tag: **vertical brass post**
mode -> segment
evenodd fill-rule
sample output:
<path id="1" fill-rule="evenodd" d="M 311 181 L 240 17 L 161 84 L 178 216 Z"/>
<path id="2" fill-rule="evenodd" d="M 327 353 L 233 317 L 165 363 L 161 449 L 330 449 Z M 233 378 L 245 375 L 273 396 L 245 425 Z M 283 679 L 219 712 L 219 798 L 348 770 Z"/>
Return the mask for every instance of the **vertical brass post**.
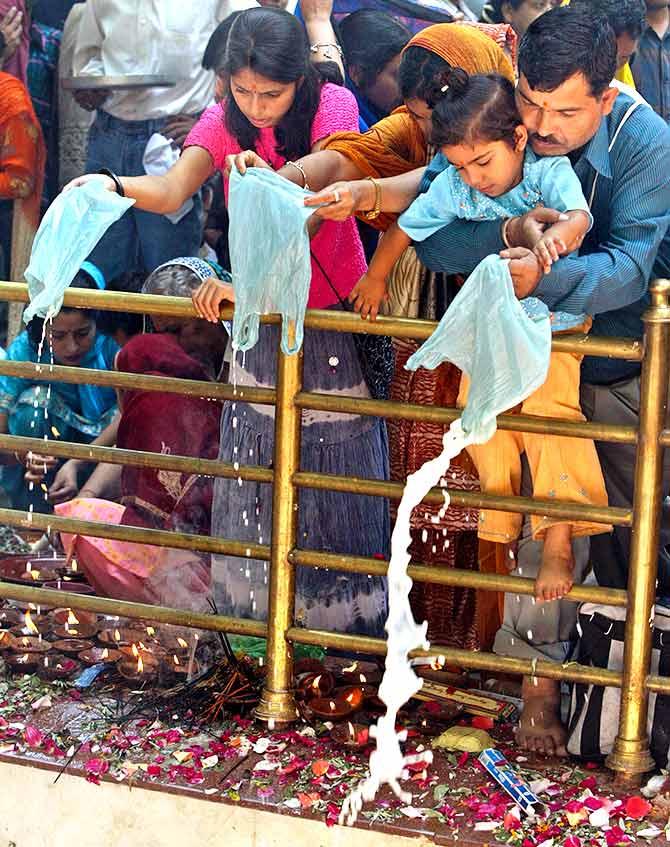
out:
<path id="1" fill-rule="evenodd" d="M 617 773 L 617 782 L 635 783 L 640 781 L 642 775 L 654 768 L 647 733 L 648 692 L 646 688 L 646 679 L 650 666 L 662 495 L 663 450 L 659 438 L 665 423 L 667 403 L 670 348 L 670 280 L 657 280 L 651 285 L 652 307 L 644 314 L 645 332 L 640 394 L 639 434 L 633 506 L 633 523 L 629 567 L 627 615 L 626 619 L 620 721 L 614 748 L 606 763 Z"/>
<path id="2" fill-rule="evenodd" d="M 267 676 L 262 696 L 256 711 L 256 718 L 276 724 L 285 724 L 296 719 L 296 710 L 293 692 L 293 646 L 286 638 L 286 633 L 293 624 L 295 597 L 295 569 L 289 560 L 289 553 L 296 547 L 298 510 L 298 489 L 293 482 L 293 476 L 299 470 L 300 458 L 301 411 L 295 404 L 295 398 L 302 386 L 303 352 L 288 357 L 279 347 L 278 355 L 275 424 L 273 509 L 269 588 L 267 656 Z M 292 325 L 289 332 L 292 340 L 296 327 Z"/>

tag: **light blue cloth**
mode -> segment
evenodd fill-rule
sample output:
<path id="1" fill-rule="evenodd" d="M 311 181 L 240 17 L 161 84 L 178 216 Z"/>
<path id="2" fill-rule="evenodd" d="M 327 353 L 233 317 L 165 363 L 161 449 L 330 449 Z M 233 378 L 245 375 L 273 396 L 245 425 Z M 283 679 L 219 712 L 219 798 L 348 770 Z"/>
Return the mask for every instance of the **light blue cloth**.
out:
<path id="1" fill-rule="evenodd" d="M 304 318 L 312 275 L 309 237 L 305 223 L 315 210 L 304 207 L 305 191 L 267 169 L 251 168 L 243 176 L 234 168 L 230 180 L 229 211 L 230 221 L 229 244 L 235 301 L 233 325 L 233 347 L 242 351 L 250 350 L 258 342 L 260 315 L 282 314 L 282 349 L 287 354 L 296 353 L 302 345 Z M 295 340 L 291 345 L 288 330 L 290 321 L 295 321 Z"/>
<path id="2" fill-rule="evenodd" d="M 422 366 L 432 370 L 444 361 L 450 361 L 470 377 L 471 384 L 467 402 L 462 415 L 463 430 L 477 443 L 486 443 L 496 431 L 496 416 L 520 403 L 544 383 L 548 372 L 551 348 L 550 314 L 546 306 L 534 298 L 527 298 L 523 303 L 516 299 L 507 261 L 493 254 L 484 259 L 469 276 L 432 335 L 408 360 L 405 367 L 412 372 Z"/>
<path id="3" fill-rule="evenodd" d="M 63 294 L 72 281 L 93 248 L 107 230 L 136 201 L 125 198 L 107 190 L 99 180 L 92 180 L 84 185 L 58 195 L 45 214 L 34 240 L 29 265 L 25 272 L 31 302 L 24 313 L 24 320 L 27 324 L 36 314 L 43 318 L 58 313 L 62 304 Z"/>
<path id="4" fill-rule="evenodd" d="M 464 182 L 456 168 L 450 164 L 437 176 L 426 193 L 420 195 L 400 217 L 398 222 L 400 227 L 413 241 L 421 242 L 458 218 L 472 221 L 495 220 L 524 214 L 540 205 L 564 212 L 582 210 L 590 214 L 579 180 L 566 157 L 537 157 L 531 148 L 527 146 L 524 159 L 522 181 L 509 191 L 498 197 L 491 197 L 469 186 Z"/>

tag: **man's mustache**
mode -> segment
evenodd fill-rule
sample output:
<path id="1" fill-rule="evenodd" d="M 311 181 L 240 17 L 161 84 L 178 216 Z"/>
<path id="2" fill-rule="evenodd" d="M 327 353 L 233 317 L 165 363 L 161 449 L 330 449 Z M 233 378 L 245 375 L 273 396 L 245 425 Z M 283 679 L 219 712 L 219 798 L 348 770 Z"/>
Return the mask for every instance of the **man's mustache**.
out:
<path id="1" fill-rule="evenodd" d="M 540 135 L 536 133 L 532 133 L 529 137 L 531 143 L 535 140 L 545 143 L 552 144 L 560 144 L 560 141 L 553 136 L 546 136 Z"/>

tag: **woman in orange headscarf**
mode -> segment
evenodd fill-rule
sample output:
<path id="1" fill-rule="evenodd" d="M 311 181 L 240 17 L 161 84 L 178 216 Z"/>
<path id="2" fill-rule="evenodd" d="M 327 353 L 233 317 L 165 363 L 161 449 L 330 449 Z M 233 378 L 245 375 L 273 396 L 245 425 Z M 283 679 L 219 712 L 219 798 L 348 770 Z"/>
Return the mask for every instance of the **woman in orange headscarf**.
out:
<path id="1" fill-rule="evenodd" d="M 26 87 L 14 76 L 0 71 L 0 239 L 4 258 L 3 279 L 10 271 L 8 256 L 10 252 L 13 258 L 11 271 L 13 280 L 21 278 L 30 250 L 30 246 L 39 223 L 40 205 L 44 175 L 46 152 L 42 133 Z M 21 256 L 25 257 L 24 267 L 19 267 Z"/>
<path id="2" fill-rule="evenodd" d="M 286 178 L 315 190 L 314 204 L 329 203 L 317 212 L 320 216 L 343 220 L 354 212 L 378 229 L 385 230 L 398 212 L 403 211 L 416 196 L 425 167 L 435 152 L 429 144 L 432 110 L 449 67 L 461 67 L 469 73 L 499 73 L 513 81 L 514 35 L 510 27 L 456 24 L 431 25 L 413 38 L 404 51 L 398 75 L 405 105 L 364 133 L 338 133 L 323 142 L 322 151 L 299 159 L 298 168 L 290 164 L 280 171 Z M 477 511 L 453 506 L 442 516 L 437 506 L 422 505 L 412 513 L 412 559 L 442 568 L 478 569 Z M 412 603 L 416 618 L 429 620 L 428 636 L 432 643 L 470 648 L 479 646 L 475 590 L 418 584 L 413 588 Z M 457 280 L 441 278 L 422 267 L 412 247 L 397 264 L 390 287 L 394 315 L 439 320 L 458 289 Z M 395 340 L 396 362 L 391 392 L 392 400 L 431 406 L 455 406 L 461 374 L 453 365 L 444 364 L 432 372 L 423 368 L 411 374 L 403 366 L 417 345 L 408 340 Z M 400 482 L 440 452 L 445 426 L 418 421 L 388 421 L 392 478 Z M 479 485 L 474 467 L 465 453 L 450 466 L 449 488 L 476 491 Z M 264 164 L 247 152 L 237 157 L 237 167 Z"/>

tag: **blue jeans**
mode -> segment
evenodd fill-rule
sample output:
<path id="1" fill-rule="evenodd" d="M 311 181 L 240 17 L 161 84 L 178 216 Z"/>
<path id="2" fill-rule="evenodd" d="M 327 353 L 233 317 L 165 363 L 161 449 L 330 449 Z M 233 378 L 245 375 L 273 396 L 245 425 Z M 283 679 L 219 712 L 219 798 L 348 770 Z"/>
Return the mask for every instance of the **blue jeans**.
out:
<path id="1" fill-rule="evenodd" d="M 88 258 L 102 270 L 108 284 L 126 272 L 139 271 L 149 273 L 163 263 L 177 257 L 197 255 L 202 239 L 202 203 L 199 194 L 194 197 L 194 208 L 175 225 L 165 216 L 132 208 L 107 231 Z M 126 176 L 140 176 L 145 174 L 142 161 L 147 142 L 153 133 L 162 131 L 165 120 L 123 121 L 100 110 L 89 132 L 86 172 L 93 173 L 107 167 L 115 173 Z"/>

